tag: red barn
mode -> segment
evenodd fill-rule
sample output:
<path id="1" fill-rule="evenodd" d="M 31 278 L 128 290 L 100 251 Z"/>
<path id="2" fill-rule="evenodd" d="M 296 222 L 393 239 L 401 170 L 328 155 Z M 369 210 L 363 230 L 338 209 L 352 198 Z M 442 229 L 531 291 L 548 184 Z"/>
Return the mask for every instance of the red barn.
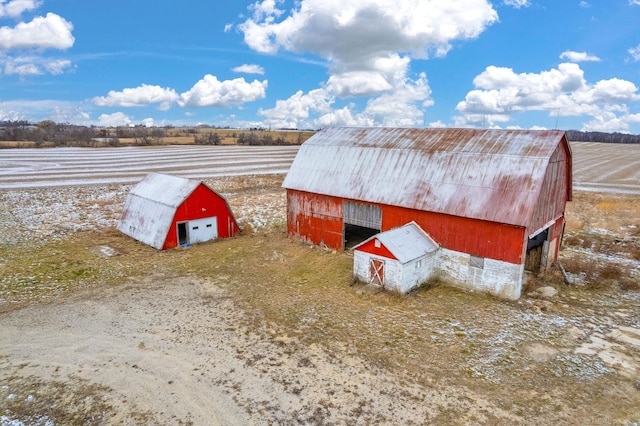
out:
<path id="1" fill-rule="evenodd" d="M 445 279 L 463 287 L 486 291 L 511 300 L 520 297 L 525 268 L 533 271 L 549 266 L 557 257 L 563 231 L 566 202 L 571 199 L 572 186 L 571 151 L 565 133 L 560 131 L 461 129 L 350 128 L 327 128 L 312 137 L 302 145 L 283 184 L 287 192 L 287 232 L 307 242 L 337 249 L 349 248 L 363 239 L 414 221 L 440 245 L 438 273 Z"/>
<path id="2" fill-rule="evenodd" d="M 132 189 L 126 200 L 121 218 L 117 228 L 122 232 L 157 249 L 163 250 L 179 246 L 202 242 L 217 238 L 227 238 L 239 234 L 239 228 L 226 200 L 216 192 L 200 181 L 155 173 L 150 173 Z"/>

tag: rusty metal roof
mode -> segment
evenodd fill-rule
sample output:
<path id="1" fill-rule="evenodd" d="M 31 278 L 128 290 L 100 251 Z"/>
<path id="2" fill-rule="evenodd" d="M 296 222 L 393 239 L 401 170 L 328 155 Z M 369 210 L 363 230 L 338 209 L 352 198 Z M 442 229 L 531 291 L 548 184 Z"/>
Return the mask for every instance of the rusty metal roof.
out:
<path id="1" fill-rule="evenodd" d="M 302 145 L 283 184 L 285 188 L 369 202 L 448 214 L 522 226 L 528 226 L 550 158 L 561 142 L 567 139 L 562 131 L 464 129 L 356 128 L 327 128 L 317 133 Z"/>
<path id="2" fill-rule="evenodd" d="M 128 195 L 124 206 L 122 215 L 117 227 L 122 232 L 157 249 L 162 249 L 177 208 L 202 182 L 195 180 L 156 173 L 150 173 L 136 185 Z"/>

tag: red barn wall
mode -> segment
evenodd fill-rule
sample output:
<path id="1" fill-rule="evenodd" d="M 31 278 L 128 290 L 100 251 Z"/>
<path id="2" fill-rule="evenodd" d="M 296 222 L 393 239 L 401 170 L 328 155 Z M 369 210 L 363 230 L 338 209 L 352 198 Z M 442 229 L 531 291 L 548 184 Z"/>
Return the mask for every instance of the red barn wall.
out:
<path id="1" fill-rule="evenodd" d="M 447 249 L 517 264 L 524 263 L 525 228 L 454 216 L 384 205 L 380 205 L 382 213 L 382 232 L 414 221 L 438 243 Z M 343 235 L 342 204 L 344 199 L 292 190 L 287 190 L 287 233 L 309 243 L 326 246 L 336 249 L 343 249 Z"/>
<path id="2" fill-rule="evenodd" d="M 218 238 L 226 238 L 235 236 L 239 233 L 239 229 L 234 217 L 225 199 L 218 195 L 203 184 L 200 184 L 184 201 L 177 209 L 163 247 L 163 250 L 178 246 L 177 237 L 177 223 L 191 220 L 195 220 L 215 216 L 217 217 L 218 234 Z"/>
<path id="3" fill-rule="evenodd" d="M 322 245 L 341 250 L 343 246 L 342 200 L 333 197 L 292 190 L 287 190 L 287 231 L 289 235 L 293 235 L 306 242 L 316 245 Z"/>
<path id="4" fill-rule="evenodd" d="M 524 262 L 523 251 L 523 245 L 525 245 L 525 230 L 521 227 L 431 212 L 412 210 L 404 208 L 391 206 L 381 206 L 382 210 L 383 231 L 401 226 L 413 220 L 440 245 L 450 250 L 512 263 L 519 264 Z"/>

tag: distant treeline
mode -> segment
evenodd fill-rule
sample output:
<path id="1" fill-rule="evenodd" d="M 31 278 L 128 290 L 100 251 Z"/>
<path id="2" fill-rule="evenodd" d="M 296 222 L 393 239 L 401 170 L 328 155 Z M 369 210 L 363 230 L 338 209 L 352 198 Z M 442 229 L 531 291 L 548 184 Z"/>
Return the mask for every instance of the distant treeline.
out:
<path id="1" fill-rule="evenodd" d="M 640 135 L 617 133 L 595 132 L 586 132 L 574 130 L 567 130 L 566 134 L 569 141 L 599 142 L 614 143 L 621 143 L 625 144 L 640 143 Z"/>
<path id="2" fill-rule="evenodd" d="M 129 127 L 119 127 L 111 129 L 56 123 L 48 119 L 35 124 L 27 121 L 0 121 L 0 141 L 32 142 L 37 146 L 119 146 L 119 138 L 129 138 L 134 139 L 136 144 L 143 145 L 150 145 L 161 144 L 165 134 L 165 128 L 148 128 L 143 126 Z"/>
<path id="3" fill-rule="evenodd" d="M 214 129 L 221 129 L 214 126 L 201 126 L 178 128 L 171 126 L 160 127 L 128 126 L 109 128 L 80 126 L 66 123 L 56 123 L 50 120 L 45 120 L 37 123 L 21 120 L 16 121 L 0 121 L 0 141 L 28 142 L 37 146 L 120 146 L 120 139 L 124 139 L 136 145 L 160 145 L 165 144 L 165 138 L 179 134 L 193 138 L 193 143 L 197 144 L 220 145 L 223 139 Z M 309 135 L 303 138 L 302 132 L 295 133 L 292 139 L 287 136 L 287 132 L 283 131 L 277 132 L 264 129 L 249 129 L 249 131 L 240 133 L 233 132 L 230 139 L 238 144 L 247 145 L 274 145 L 301 144 Z M 586 132 L 574 130 L 567 130 L 567 136 L 570 141 L 578 141 L 620 143 L 640 143 L 640 135 L 617 133 L 595 132 Z"/>
<path id="4" fill-rule="evenodd" d="M 50 120 L 46 120 L 38 123 L 33 123 L 26 121 L 0 121 L 0 142 L 23 142 L 35 147 L 66 146 L 85 146 L 89 147 L 108 146 L 118 146 L 122 143 L 130 145 L 162 145 L 174 142 L 179 138 L 181 144 L 188 143 L 190 138 L 193 144 L 202 145 L 221 145 L 225 138 L 232 143 L 247 145 L 281 145 L 300 144 L 313 133 L 306 131 L 289 132 L 284 130 L 272 131 L 265 129 L 249 129 L 247 133 L 225 128 L 202 125 L 177 128 L 171 126 L 157 127 L 135 126 L 126 126 L 109 128 L 81 126 L 77 125 L 56 123 Z"/>

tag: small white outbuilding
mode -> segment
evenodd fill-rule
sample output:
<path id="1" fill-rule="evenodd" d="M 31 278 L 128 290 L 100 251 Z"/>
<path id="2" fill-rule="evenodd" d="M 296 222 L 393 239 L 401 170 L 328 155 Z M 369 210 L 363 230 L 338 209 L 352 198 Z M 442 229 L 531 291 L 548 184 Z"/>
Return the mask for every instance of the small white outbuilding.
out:
<path id="1" fill-rule="evenodd" d="M 388 290 L 403 293 L 407 293 L 432 277 L 437 271 L 436 263 L 439 246 L 431 237 L 414 222 L 411 222 L 402 226 L 375 235 L 353 248 L 354 258 L 354 277 L 358 280 L 380 286 Z"/>

